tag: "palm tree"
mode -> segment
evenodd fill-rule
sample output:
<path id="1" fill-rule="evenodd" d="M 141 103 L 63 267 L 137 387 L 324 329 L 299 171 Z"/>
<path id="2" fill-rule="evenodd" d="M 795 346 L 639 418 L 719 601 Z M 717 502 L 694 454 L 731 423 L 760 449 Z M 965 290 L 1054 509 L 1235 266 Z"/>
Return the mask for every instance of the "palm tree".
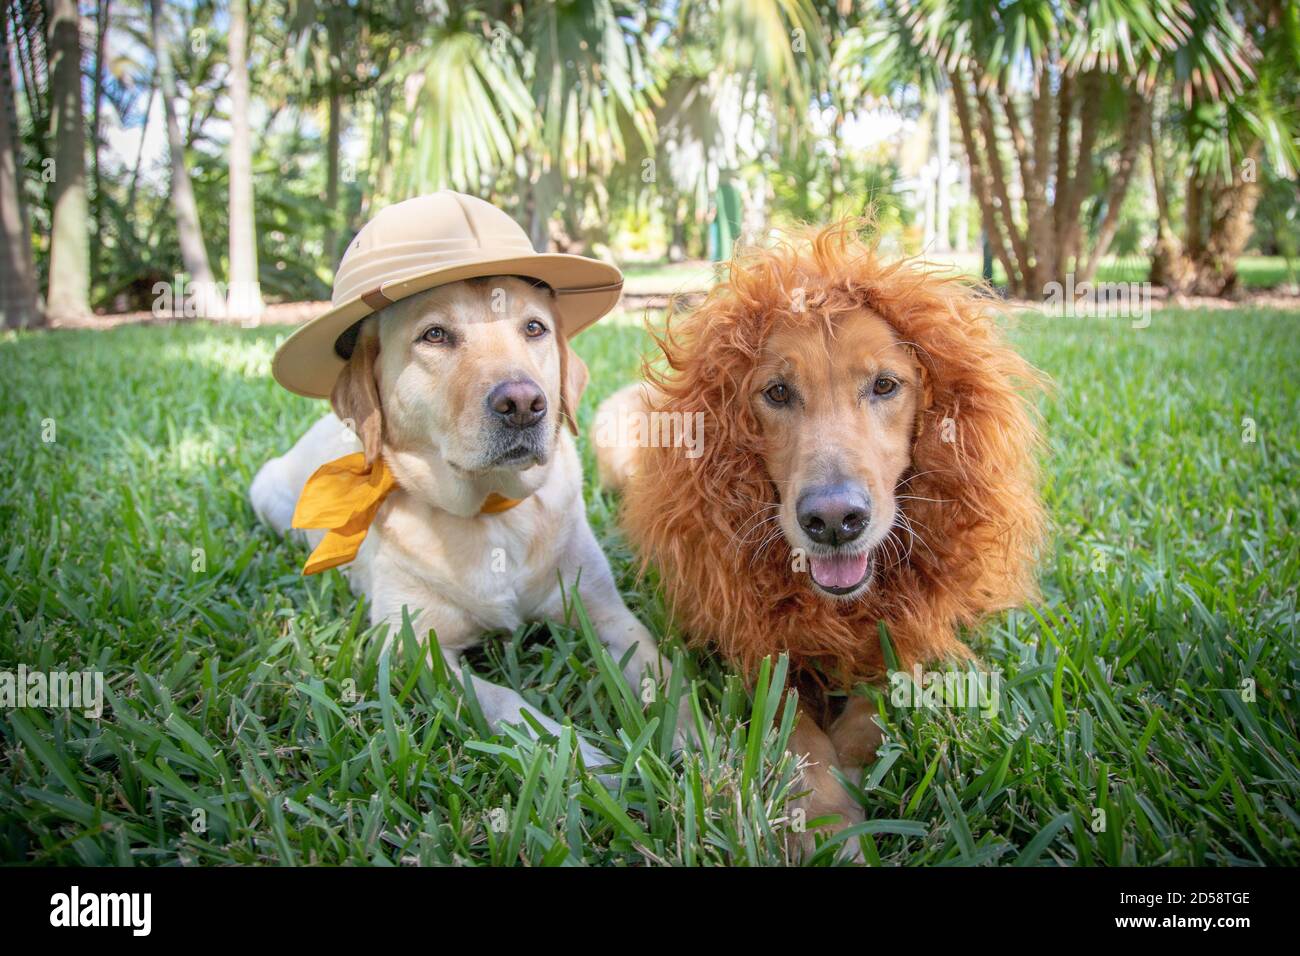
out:
<path id="1" fill-rule="evenodd" d="M 504 23 L 494 20 L 484 11 L 462 7 L 434 26 L 423 43 L 394 62 L 381 83 L 395 94 L 389 99 L 407 104 L 396 119 L 399 148 L 396 160 L 399 191 L 419 194 L 443 187 L 476 190 L 499 170 L 511 167 L 516 154 L 533 134 L 534 118 L 530 95 L 523 73 L 523 54 Z"/>
<path id="2" fill-rule="evenodd" d="M 1197 32 L 1212 27 L 1209 15 L 1227 4 L 1178 0 L 1126 0 L 1080 5 L 1041 0 L 989 5 L 975 0 L 920 0 L 899 4 L 876 2 L 867 26 L 846 38 L 850 54 L 864 61 L 867 88 L 884 94 L 918 82 L 927 89 L 949 88 L 986 234 L 1014 293 L 1028 298 L 1042 295 L 1046 284 L 1073 270 L 1082 282 L 1092 279 L 1115 233 L 1147 125 L 1148 106 L 1159 65 Z M 1223 87 L 1242 82 L 1248 72 L 1230 58 L 1215 64 L 1211 81 Z M 1110 163 L 1096 163 L 1109 152 Z"/>
<path id="3" fill-rule="evenodd" d="M 324 202 L 329 214 L 322 251 L 331 269 L 338 260 L 339 227 L 343 219 L 339 209 L 342 161 L 341 150 L 347 108 L 361 89 L 356 78 L 366 72 L 367 45 L 359 33 L 370 11 L 366 5 L 353 6 L 345 0 L 289 0 L 286 17 L 288 42 L 292 50 L 303 93 L 312 98 L 323 92 L 326 100 L 325 154 L 326 169 Z"/>
<path id="4" fill-rule="evenodd" d="M 1179 293 L 1229 296 L 1238 290 L 1237 261 L 1250 238 L 1265 165 L 1284 178 L 1293 177 L 1300 162 L 1297 140 L 1300 124 L 1300 3 L 1263 0 L 1219 12 L 1213 30 L 1198 30 L 1163 72 L 1172 94 L 1158 131 L 1154 124 L 1147 130 L 1158 209 L 1158 238 L 1152 258 L 1152 279 Z M 1186 200 L 1181 240 L 1172 222 L 1168 160 L 1164 146 L 1172 132 L 1186 158 Z M 1227 56 L 1241 61 L 1253 76 L 1252 82 L 1223 88 L 1213 85 L 1217 64 Z"/>
<path id="5" fill-rule="evenodd" d="M 343 96 L 342 77 L 347 75 L 343 68 L 343 27 L 341 16 L 345 9 L 335 2 L 330 7 L 325 18 L 329 68 L 327 141 L 326 150 L 327 165 L 325 203 L 332 217 L 325 234 L 324 252 L 327 262 L 335 261 L 338 244 L 338 234 L 335 227 L 338 215 L 340 172 L 340 154 L 343 125 Z"/>
<path id="6" fill-rule="evenodd" d="M 229 277 L 228 313 L 243 318 L 257 318 L 264 310 L 258 279 L 257 252 L 251 162 L 252 149 L 249 116 L 250 98 L 247 56 L 248 34 L 248 0 L 231 0 L 228 43 L 230 63 L 229 84 L 231 103 L 231 132 L 229 156 Z"/>
<path id="7" fill-rule="evenodd" d="M 82 111 L 80 21 L 76 0 L 52 0 L 49 25 L 49 83 L 51 102 L 51 137 L 55 145 L 49 280 L 47 308 L 50 317 L 55 320 L 80 317 L 89 313 L 89 222 L 85 175 L 85 126 Z"/>
<path id="8" fill-rule="evenodd" d="M 21 179 L 23 166 L 20 154 L 9 42 L 8 22 L 0 25 L 0 139 L 0 245 L 4 246 L 0 259 L 0 328 L 18 328 L 40 324 L 42 318 L 38 294 L 30 227 Z"/>
<path id="9" fill-rule="evenodd" d="M 734 134 L 735 125 L 721 115 L 723 102 L 736 100 L 736 93 L 729 97 L 723 88 L 728 79 L 714 68 L 708 52 L 696 48 L 679 57 L 662 54 L 667 72 L 662 81 L 662 98 L 655 115 L 658 134 L 656 149 L 647 157 L 634 156 L 633 171 L 647 158 L 653 160 L 654 182 L 672 232 L 669 258 L 685 256 L 687 223 L 693 218 L 697 225 L 705 223 L 723 171 L 733 169 L 739 164 Z M 635 188 L 637 176 L 627 188 Z"/>
<path id="10" fill-rule="evenodd" d="M 106 41 L 109 30 L 111 10 L 111 0 L 99 0 L 96 7 L 96 39 L 92 91 L 92 117 L 90 143 L 91 161 L 93 240 L 90 249 L 90 275 L 92 282 L 97 281 L 100 271 L 100 259 L 103 248 L 103 179 L 100 160 L 100 152 L 102 144 L 102 109 L 104 90 Z"/>
<path id="11" fill-rule="evenodd" d="M 950 233 L 951 183 L 948 178 L 951 153 L 951 98 L 949 90 L 943 88 L 936 92 L 934 108 L 936 145 L 937 177 L 935 190 L 936 202 L 935 226 L 936 251 L 947 251 L 950 247 Z"/>
<path id="12" fill-rule="evenodd" d="M 657 190 L 673 232 L 671 247 L 680 247 L 685 237 L 685 217 L 692 215 L 698 223 L 716 214 L 715 252 L 723 258 L 736 238 L 729 217 L 715 211 L 735 200 L 733 182 L 747 147 L 759 154 L 777 150 L 790 154 L 797 148 L 817 98 L 829 96 L 829 53 L 826 24 L 835 18 L 834 10 L 818 11 L 809 0 L 718 0 L 714 3 L 684 2 L 667 41 L 654 52 L 662 93 L 655 107 L 656 143 L 650 156 L 655 162 Z M 749 132 L 747 144 L 737 141 L 742 124 Z M 633 154 L 633 169 L 647 157 Z M 765 191 L 761 167 L 757 191 Z"/>
<path id="13" fill-rule="evenodd" d="M 48 142 L 51 119 L 48 84 L 40 82 L 39 77 L 49 77 L 49 12 L 47 0 L 3 0 L 6 19 L 12 25 L 13 31 L 11 47 L 23 100 L 30 125 L 30 137 L 42 166 L 49 155 Z"/>
<path id="14" fill-rule="evenodd" d="M 705 29 L 715 38 L 714 59 L 720 71 L 740 78 L 746 101 L 757 107 L 757 100 L 747 94 L 760 94 L 780 135 L 796 139 L 805 131 L 811 99 L 825 88 L 829 52 L 824 23 L 835 14 L 833 10 L 818 11 L 811 0 L 720 0 L 709 10 L 713 24 Z M 680 30 L 689 31 L 701 28 L 693 10 L 707 5 L 684 3 Z"/>
<path id="15" fill-rule="evenodd" d="M 176 222 L 182 261 L 198 313 L 203 316 L 215 316 L 224 313 L 224 303 L 218 294 L 203 238 L 197 205 L 185 161 L 185 144 L 176 110 L 178 91 L 171 57 L 161 24 L 161 0 L 149 0 L 150 24 L 159 90 L 162 98 L 167 134 L 171 175 L 171 203 Z"/>
<path id="16" fill-rule="evenodd" d="M 529 4 L 490 2 L 452 5 L 425 40 L 394 63 L 381 81 L 387 91 L 400 91 L 409 107 L 396 122 L 395 138 L 402 146 L 397 157 L 399 191 L 420 192 L 447 186 L 483 192 L 500 191 L 502 200 L 518 202 L 517 215 L 529 221 L 529 234 L 540 249 L 549 244 L 551 218 L 561 210 L 573 231 L 585 202 L 603 202 L 606 176 L 629 155 L 629 141 L 647 143 L 653 138 L 655 81 L 645 64 L 644 13 L 628 0 L 542 0 Z"/>
<path id="17" fill-rule="evenodd" d="M 524 149 L 531 238 L 540 251 L 549 246 L 548 226 L 563 197 L 569 238 L 577 234 L 581 210 L 590 197 L 601 208 L 607 199 L 604 180 L 628 154 L 629 138 L 646 147 L 654 139 L 654 117 L 649 105 L 657 93 L 654 78 L 646 66 L 644 16 L 638 5 L 622 0 L 551 0 L 526 6 L 514 26 L 530 55 L 524 66 L 539 121 Z"/>

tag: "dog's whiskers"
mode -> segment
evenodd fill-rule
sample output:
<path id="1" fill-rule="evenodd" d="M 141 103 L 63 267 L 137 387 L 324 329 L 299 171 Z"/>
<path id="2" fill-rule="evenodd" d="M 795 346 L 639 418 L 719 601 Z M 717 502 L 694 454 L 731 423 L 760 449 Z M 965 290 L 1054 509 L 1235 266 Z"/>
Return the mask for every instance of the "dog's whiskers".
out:
<path id="1" fill-rule="evenodd" d="M 896 565 L 900 566 L 907 563 L 911 554 L 910 550 L 905 551 L 901 540 L 896 533 L 897 529 L 891 528 L 890 540 L 897 556 Z"/>
<path id="2" fill-rule="evenodd" d="M 918 525 L 931 534 L 935 534 L 934 529 L 924 522 L 917 518 L 913 515 L 909 515 L 907 512 L 900 509 L 899 514 L 909 525 L 913 524 Z"/>
<path id="3" fill-rule="evenodd" d="M 779 515 L 770 517 L 761 521 L 757 520 L 767 511 L 779 510 L 779 504 L 770 504 L 758 509 L 745 520 L 735 534 L 731 536 L 732 544 L 743 545 L 750 534 L 760 526 L 772 517 L 779 517 Z"/>
<path id="4" fill-rule="evenodd" d="M 779 525 L 767 534 L 751 557 L 750 565 L 752 566 L 769 546 L 776 540 L 783 536 L 783 532 Z"/>
<path id="5" fill-rule="evenodd" d="M 945 469 L 933 469 L 926 471 L 913 474 L 902 480 L 896 485 L 896 489 L 901 488 L 907 484 L 919 478 L 934 474 L 944 474 L 950 472 Z"/>
<path id="6" fill-rule="evenodd" d="M 898 552 L 896 543 L 894 539 L 894 532 L 892 527 L 890 531 L 877 547 L 881 549 L 886 549 L 892 559 L 881 569 L 886 571 L 900 563 L 901 559 Z"/>
<path id="7" fill-rule="evenodd" d="M 750 531 L 755 531 L 763 525 L 773 521 L 779 521 L 780 515 L 776 514 L 768 517 L 753 527 Z M 780 533 L 779 527 L 773 532 L 765 532 L 765 537 L 760 540 L 759 550 L 770 539 L 773 533 Z"/>
<path id="8" fill-rule="evenodd" d="M 926 550 L 929 554 L 932 560 L 938 563 L 938 558 L 923 537 L 916 532 L 913 526 L 913 519 L 909 517 L 906 513 L 900 510 L 897 516 L 902 519 L 903 527 L 908 533 L 911 540 L 906 558 L 910 559 L 915 544 L 920 543 Z M 918 520 L 917 524 L 922 524 Z"/>

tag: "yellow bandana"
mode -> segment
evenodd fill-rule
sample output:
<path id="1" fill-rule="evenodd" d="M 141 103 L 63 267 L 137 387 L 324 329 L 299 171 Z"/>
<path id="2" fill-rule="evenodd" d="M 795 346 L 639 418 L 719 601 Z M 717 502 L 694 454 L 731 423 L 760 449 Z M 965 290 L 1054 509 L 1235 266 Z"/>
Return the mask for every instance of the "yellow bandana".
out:
<path id="1" fill-rule="evenodd" d="M 323 464 L 308 480 L 298 500 L 292 520 L 292 527 L 302 529 L 328 529 L 325 537 L 310 555 L 302 573 L 310 575 L 344 564 L 354 559 L 380 506 L 396 485 L 393 475 L 381 456 L 370 466 L 366 466 L 364 453 L 357 452 Z M 493 493 L 488 496 L 480 510 L 479 514 L 498 514 L 521 504 L 522 499 L 510 499 Z"/>

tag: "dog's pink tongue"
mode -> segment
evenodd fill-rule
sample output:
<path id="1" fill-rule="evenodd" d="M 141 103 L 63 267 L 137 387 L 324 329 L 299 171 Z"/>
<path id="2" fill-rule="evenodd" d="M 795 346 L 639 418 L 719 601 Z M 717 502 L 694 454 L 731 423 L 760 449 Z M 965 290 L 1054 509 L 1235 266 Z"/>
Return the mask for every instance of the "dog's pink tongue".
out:
<path id="1" fill-rule="evenodd" d="M 847 588 L 858 584 L 865 574 L 868 557 L 866 553 L 848 556 L 811 556 L 811 575 L 820 586 L 831 588 Z"/>

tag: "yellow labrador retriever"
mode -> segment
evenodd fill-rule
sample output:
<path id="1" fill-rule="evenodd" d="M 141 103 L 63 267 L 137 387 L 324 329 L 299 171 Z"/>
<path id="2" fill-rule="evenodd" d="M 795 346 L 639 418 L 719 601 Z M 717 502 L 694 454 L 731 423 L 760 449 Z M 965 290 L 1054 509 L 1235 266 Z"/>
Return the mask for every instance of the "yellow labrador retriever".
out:
<path id="1" fill-rule="evenodd" d="M 449 667 L 464 680 L 459 659 L 493 629 L 513 629 L 526 622 L 564 619 L 564 587 L 576 585 L 597 634 L 617 661 L 631 651 L 623 674 L 635 688 L 646 676 L 667 679 L 669 664 L 660 659 L 654 639 L 625 606 L 585 516 L 580 462 L 569 428 L 588 377 L 585 365 L 560 334 L 548 290 L 520 278 L 497 277 L 456 282 L 399 300 L 363 322 L 330 398 L 334 411 L 312 426 L 288 453 L 264 464 L 249 491 L 256 513 L 273 528 L 286 533 L 303 486 L 320 464 L 362 450 L 369 462 L 381 453 L 398 483 L 377 514 L 355 560 L 344 568 L 354 590 L 369 598 L 371 623 L 388 622 L 394 634 L 406 607 L 421 638 L 433 628 Z M 515 690 L 474 679 L 474 692 L 492 726 L 521 722 L 525 710 L 552 734 L 560 726 L 531 708 Z M 501 513 L 479 514 L 492 494 L 523 502 Z M 587 766 L 609 763 L 603 754 L 584 740 L 580 746 Z M 324 532 L 300 532 L 315 546 Z"/>

